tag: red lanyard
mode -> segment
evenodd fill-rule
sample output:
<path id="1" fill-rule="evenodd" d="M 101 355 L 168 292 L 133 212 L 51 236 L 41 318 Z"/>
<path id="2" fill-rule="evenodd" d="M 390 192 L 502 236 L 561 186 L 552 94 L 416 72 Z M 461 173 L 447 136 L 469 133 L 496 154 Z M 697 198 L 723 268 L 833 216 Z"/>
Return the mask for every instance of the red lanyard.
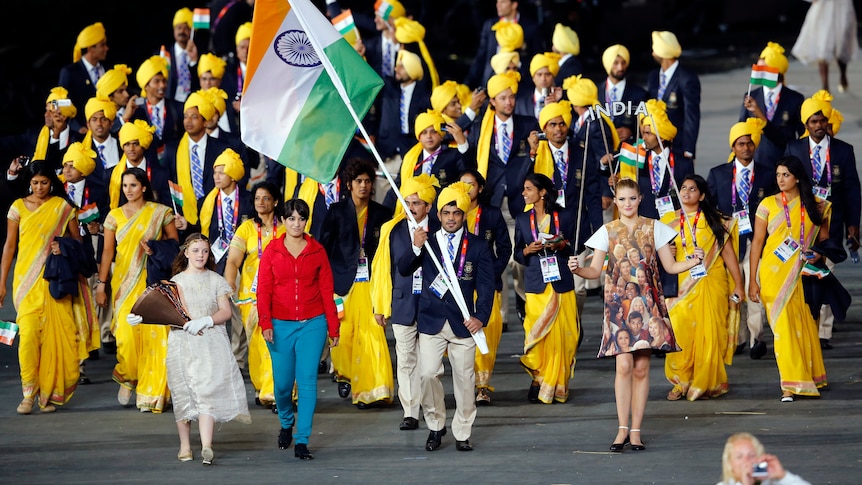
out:
<path id="1" fill-rule="evenodd" d="M 261 231 L 261 224 L 257 224 L 257 241 L 258 245 L 257 247 L 258 259 L 262 258 L 262 251 L 263 249 Z M 277 231 L 277 219 L 275 216 L 273 219 L 272 237 L 276 237 Z"/>
<path id="2" fill-rule="evenodd" d="M 732 205 L 735 211 L 737 195 L 736 182 L 736 163 L 734 161 L 732 176 Z M 753 167 L 750 171 L 749 182 L 749 187 L 753 187 L 753 182 L 754 174 Z M 747 210 L 747 206 L 743 208 Z"/>
<path id="3" fill-rule="evenodd" d="M 534 241 L 538 241 L 539 239 L 538 231 L 536 225 L 536 221 L 535 210 L 533 209 L 530 214 L 530 219 L 531 231 L 534 237 Z M 554 227 L 559 231 L 560 226 L 558 214 L 556 211 L 552 212 L 554 221 Z"/>
<path id="4" fill-rule="evenodd" d="M 152 110 L 154 106 L 147 100 L 146 103 L 146 109 L 151 123 L 153 119 L 153 115 Z M 164 122 L 164 116 L 166 115 L 165 110 L 164 108 L 159 114 L 160 122 Z"/>
<path id="5" fill-rule="evenodd" d="M 481 205 L 477 207 L 476 219 L 474 225 L 474 227 L 473 234 L 478 236 L 479 234 L 480 221 L 482 209 Z"/>
<path id="6" fill-rule="evenodd" d="M 825 169 L 827 177 L 827 187 L 831 187 L 832 182 L 831 165 L 831 144 L 825 149 Z M 819 183 L 822 178 L 822 174 L 813 174 L 812 181 L 813 179 L 815 185 L 819 184 Z M 812 157 L 812 150 L 809 145 L 809 159 L 813 158 Z M 813 172 L 813 166 L 812 168 L 812 174 Z"/>
<path id="7" fill-rule="evenodd" d="M 423 159 L 418 161 L 413 170 L 414 175 L 418 175 L 416 170 L 420 170 L 423 165 L 429 160 L 436 158 L 442 151 L 442 147 L 441 147 L 427 157 Z"/>
<path id="8" fill-rule="evenodd" d="M 226 229 L 224 226 L 222 204 L 222 198 L 220 192 L 217 197 L 217 203 L 218 221 L 220 233 L 225 233 Z M 233 196 L 234 200 L 233 215 L 233 224 L 236 225 L 238 220 L 239 214 L 239 191 L 238 187 L 235 187 Z M 225 242 L 230 243 L 230 240 Z"/>
<path id="9" fill-rule="evenodd" d="M 338 201 L 340 190 L 340 177 L 337 177 L 335 183 L 335 188 L 336 186 L 335 194 L 335 198 L 334 202 Z M 330 184 L 324 184 L 318 183 L 320 193 L 325 197 L 326 195 L 325 188 L 323 188 Z"/>
<path id="10" fill-rule="evenodd" d="M 800 212 L 801 216 L 799 244 L 800 250 L 805 250 L 805 217 L 806 213 L 805 208 L 800 195 Z M 781 192 L 784 213 L 787 227 L 792 237 L 790 214 L 787 203 L 785 193 Z"/>
<path id="11" fill-rule="evenodd" d="M 680 228 L 679 230 L 683 252 L 684 254 L 687 246 L 685 234 L 685 210 L 681 208 L 680 213 Z M 691 224 L 691 229 L 692 241 L 694 248 L 698 248 L 696 237 L 697 224 L 699 220 L 701 213 L 700 206 Z"/>
<path id="12" fill-rule="evenodd" d="M 226 5 L 221 9 L 212 25 L 212 30 L 215 31 L 219 24 L 222 19 L 231 7 L 232 7 L 239 2 L 236 0 L 232 0 Z"/>

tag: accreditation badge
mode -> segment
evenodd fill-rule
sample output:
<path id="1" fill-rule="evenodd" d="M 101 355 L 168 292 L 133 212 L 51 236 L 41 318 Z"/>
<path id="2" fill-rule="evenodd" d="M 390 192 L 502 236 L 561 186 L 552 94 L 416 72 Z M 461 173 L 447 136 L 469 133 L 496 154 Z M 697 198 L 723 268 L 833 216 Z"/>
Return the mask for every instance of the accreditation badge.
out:
<path id="1" fill-rule="evenodd" d="M 558 262 L 556 256 L 549 256 L 547 257 L 540 257 L 540 261 L 543 280 L 544 283 L 549 283 L 561 280 Z"/>
<path id="2" fill-rule="evenodd" d="M 442 299 L 445 295 L 448 290 L 448 288 L 441 274 L 438 274 L 434 281 L 431 284 L 429 289 L 439 298 Z"/>
<path id="3" fill-rule="evenodd" d="M 659 215 L 659 218 L 663 217 L 666 214 L 674 212 L 674 208 L 671 196 L 666 196 L 659 198 L 655 199 L 655 205 Z"/>
<path id="4" fill-rule="evenodd" d="M 360 257 L 358 260 L 357 273 L 356 271 L 355 282 L 366 282 L 370 280 L 369 272 L 368 259 L 364 257 Z"/>
<path id="5" fill-rule="evenodd" d="M 789 261 L 793 256 L 795 252 L 799 250 L 799 245 L 797 241 L 790 237 L 787 237 L 780 246 L 772 252 L 778 257 L 780 261 L 785 262 Z"/>
<path id="6" fill-rule="evenodd" d="M 752 228 L 750 219 L 749 214 L 747 210 L 741 210 L 733 213 L 734 218 L 738 221 L 738 229 L 740 235 L 746 235 L 752 233 Z"/>

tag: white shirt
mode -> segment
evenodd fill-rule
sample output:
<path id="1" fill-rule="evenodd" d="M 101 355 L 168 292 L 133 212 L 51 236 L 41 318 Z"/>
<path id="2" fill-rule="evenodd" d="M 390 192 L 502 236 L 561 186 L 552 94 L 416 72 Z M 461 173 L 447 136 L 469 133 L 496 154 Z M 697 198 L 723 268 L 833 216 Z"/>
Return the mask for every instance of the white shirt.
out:
<path id="1" fill-rule="evenodd" d="M 510 138 L 512 148 L 511 150 L 515 150 L 513 135 L 513 117 L 511 117 L 505 121 L 500 120 L 500 118 L 495 115 L 496 141 L 495 139 L 498 154 L 503 161 L 502 152 L 503 154 L 503 126 L 505 126 L 507 136 Z M 510 152 L 510 158 L 511 156 L 511 151 Z"/>
<path id="2" fill-rule="evenodd" d="M 61 150 L 66 148 L 69 144 L 70 128 L 68 123 L 66 127 L 62 132 L 60 132 L 58 137 L 55 138 L 55 135 L 52 130 L 49 144 L 59 143 L 59 147 Z"/>
<path id="3" fill-rule="evenodd" d="M 208 132 L 208 135 L 211 137 L 218 139 L 220 138 L 221 131 L 220 127 L 217 126 L 212 132 Z"/>
<path id="4" fill-rule="evenodd" d="M 113 137 L 109 135 L 104 142 L 99 142 L 94 139 L 93 141 L 96 147 L 97 155 L 97 161 L 98 159 L 98 147 L 101 145 L 105 146 L 102 152 L 105 160 L 105 168 L 110 169 L 118 164 L 121 156 L 118 145 Z"/>
<path id="5" fill-rule="evenodd" d="M 411 82 L 407 85 L 401 84 L 401 95 L 407 110 L 407 115 L 403 121 L 403 122 L 400 121 L 401 133 L 404 134 L 409 134 L 409 126 L 410 122 L 409 117 L 409 109 L 413 94 L 416 87 L 417 82 Z M 399 101 L 399 119 L 401 121 L 400 110 L 400 98 Z"/>
<path id="6" fill-rule="evenodd" d="M 193 160 L 192 155 L 192 150 L 194 146 L 198 147 L 197 153 L 200 158 L 202 166 L 204 162 L 206 151 L 207 139 L 208 137 L 205 133 L 198 142 L 194 142 L 190 137 L 189 140 L 189 158 L 190 162 Z"/>
<path id="7" fill-rule="evenodd" d="M 152 109 L 158 108 L 158 112 L 163 130 L 165 129 L 166 110 L 165 108 L 166 103 L 164 98 L 154 105 L 150 105 Z M 151 126 L 153 124 L 151 118 L 150 122 Z"/>
<path id="8" fill-rule="evenodd" d="M 136 166 L 129 161 L 127 158 L 126 168 L 140 168 L 140 169 L 145 171 L 146 173 L 147 167 L 147 162 L 145 156 L 137 166 Z"/>
<path id="9" fill-rule="evenodd" d="M 219 190 L 219 195 L 222 200 L 222 221 L 226 221 L 228 217 L 233 217 L 235 211 L 238 211 L 239 200 L 238 199 L 238 189 L 236 186 L 231 194 L 226 194 L 223 190 Z M 236 219 L 232 222 L 235 229 L 239 223 Z M 228 200 L 230 200 L 231 208 L 230 214 L 228 211 Z"/>
<path id="10" fill-rule="evenodd" d="M 86 58 L 82 57 L 82 62 L 86 69 L 91 82 L 94 86 L 99 79 L 94 75 L 93 71 L 94 67 L 98 72 L 98 78 L 105 74 L 104 69 L 99 62 L 95 65 L 88 62 Z"/>
<path id="11" fill-rule="evenodd" d="M 611 94 L 614 88 L 616 88 L 616 100 L 621 101 L 626 85 L 626 79 L 621 80 L 614 84 L 612 79 L 609 75 L 606 82 L 606 95 L 605 93 L 606 100 L 599 100 L 602 101 L 606 101 L 611 99 Z"/>
<path id="12" fill-rule="evenodd" d="M 390 76 L 394 75 L 394 68 L 397 62 L 397 54 L 401 47 L 401 43 L 394 42 L 384 35 L 381 35 L 381 49 L 382 59 L 386 57 L 386 53 L 389 52 L 391 57 L 391 66 L 393 70 L 392 72 L 384 72 L 383 74 L 386 76 Z"/>
<path id="13" fill-rule="evenodd" d="M 467 107 L 464 109 L 463 114 L 464 114 L 472 121 L 474 120 L 477 114 L 476 112 L 471 109 L 473 108 Z"/>
<path id="14" fill-rule="evenodd" d="M 573 130 L 573 133 L 577 134 L 585 123 L 586 119 L 589 115 L 590 111 L 586 111 L 582 114 L 581 114 L 575 122 Z"/>
<path id="15" fill-rule="evenodd" d="M 191 77 L 191 71 L 192 65 L 191 60 L 186 50 L 179 46 L 175 41 L 173 51 L 173 62 L 175 62 L 177 67 L 177 74 L 179 78 L 179 69 L 181 56 L 185 56 L 188 60 L 187 64 L 189 69 L 189 73 Z M 174 96 L 174 100 L 180 102 L 185 102 L 190 93 L 184 90 L 180 84 L 178 78 L 176 90 Z"/>
<path id="16" fill-rule="evenodd" d="M 570 58 L 574 56 L 570 53 L 567 53 L 562 55 L 558 62 L 558 65 L 561 66 Z"/>
<path id="17" fill-rule="evenodd" d="M 814 177 L 818 179 L 824 176 L 824 171 L 826 168 L 827 153 L 829 149 L 829 136 L 824 136 L 820 143 L 815 143 L 813 139 L 809 135 L 808 140 L 809 140 L 810 158 L 810 170 L 813 175 L 814 166 L 813 162 L 815 146 L 821 146 L 820 152 L 821 168 L 819 177 Z"/>
<path id="18" fill-rule="evenodd" d="M 753 178 L 755 165 L 753 161 L 746 166 L 736 158 L 734 160 L 736 175 L 735 181 L 736 185 L 736 189 L 737 193 L 742 192 L 742 187 L 741 183 L 743 179 L 741 176 L 742 170 L 745 169 L 749 170 L 749 179 Z M 749 186 L 749 191 L 751 188 Z"/>
<path id="19" fill-rule="evenodd" d="M 664 71 L 660 71 L 659 80 L 659 86 L 661 82 L 661 73 L 665 74 L 666 87 L 669 84 L 679 64 L 678 60 L 668 67 L 668 69 Z"/>
<path id="20" fill-rule="evenodd" d="M 768 98 L 769 93 L 773 93 L 773 103 L 777 102 L 781 92 L 782 87 L 782 83 L 778 83 L 775 88 L 769 88 L 765 86 L 762 87 L 763 90 L 764 100 L 765 103 Z"/>
<path id="21" fill-rule="evenodd" d="M 450 233 L 446 232 L 446 230 L 442 228 L 435 233 L 436 239 L 441 252 L 441 263 L 448 275 L 456 275 L 457 268 L 454 265 L 460 263 L 461 238 L 463 237 L 464 229 L 463 225 L 454 233 L 453 243 L 455 245 L 455 263 L 449 258 L 448 245 L 449 240 L 448 236 Z"/>
<path id="22" fill-rule="evenodd" d="M 556 148 L 553 144 L 549 142 L 549 146 L 555 165 L 555 172 L 556 170 L 556 155 L 559 150 L 563 150 L 563 159 L 567 167 L 568 167 L 569 150 L 568 145 L 568 137 L 560 148 Z"/>
<path id="23" fill-rule="evenodd" d="M 247 65 L 246 63 L 240 62 L 240 67 L 243 80 L 243 84 L 244 86 L 244 81 L 246 77 Z"/>
<path id="24" fill-rule="evenodd" d="M 79 208 L 83 206 L 83 199 L 84 193 L 85 179 L 81 179 L 80 181 L 73 183 L 67 183 L 66 186 L 67 193 L 69 195 L 70 187 L 74 187 L 74 194 L 73 201 L 75 205 Z"/>

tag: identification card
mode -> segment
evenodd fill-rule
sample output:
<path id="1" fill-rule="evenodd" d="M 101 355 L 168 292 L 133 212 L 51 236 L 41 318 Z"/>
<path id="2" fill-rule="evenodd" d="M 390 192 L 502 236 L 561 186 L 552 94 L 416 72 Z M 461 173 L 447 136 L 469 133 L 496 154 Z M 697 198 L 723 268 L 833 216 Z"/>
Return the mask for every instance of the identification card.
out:
<path id="1" fill-rule="evenodd" d="M 826 187 L 816 186 L 812 188 L 814 196 L 822 200 L 827 200 L 831 194 L 831 187 Z"/>
<path id="2" fill-rule="evenodd" d="M 422 268 L 420 267 L 413 273 L 412 278 L 412 294 L 416 295 L 421 294 L 422 290 Z"/>
<path id="3" fill-rule="evenodd" d="M 655 201 L 656 208 L 660 218 L 666 214 L 674 212 L 674 208 L 671 196 L 664 196 L 666 197 L 657 198 Z"/>
<path id="4" fill-rule="evenodd" d="M 793 256 L 795 252 L 799 250 L 799 245 L 797 241 L 790 237 L 787 237 L 783 242 L 773 253 L 783 262 L 789 261 Z"/>
<path id="5" fill-rule="evenodd" d="M 740 211 L 734 212 L 733 216 L 737 219 L 738 223 L 738 230 L 740 235 L 744 235 L 752 233 L 752 228 L 750 219 L 749 214 L 747 210 L 742 210 Z"/>
<path id="6" fill-rule="evenodd" d="M 212 244 L 212 253 L 215 261 L 218 262 L 224 257 L 227 252 L 229 248 L 229 243 L 224 240 L 220 235 Z"/>
<path id="7" fill-rule="evenodd" d="M 258 272 L 256 272 L 253 279 L 251 287 L 251 293 L 256 294 L 258 283 Z"/>
<path id="8" fill-rule="evenodd" d="M 365 282 L 369 281 L 369 273 L 368 260 L 364 257 L 359 257 L 356 275 L 354 282 Z"/>
<path id="9" fill-rule="evenodd" d="M 438 274 L 434 281 L 431 284 L 430 289 L 437 297 L 442 299 L 448 290 L 448 287 L 443 279 L 442 275 Z"/>
<path id="10" fill-rule="evenodd" d="M 559 207 L 564 208 L 566 207 L 566 201 L 565 192 L 561 189 L 558 190 L 558 195 L 556 201 L 556 203 Z"/>
<path id="11" fill-rule="evenodd" d="M 700 263 L 689 269 L 691 278 L 696 280 L 705 277 L 707 273 L 706 269 L 703 263 Z"/>
<path id="12" fill-rule="evenodd" d="M 546 257 L 540 257 L 540 261 L 543 280 L 544 283 L 548 283 L 558 281 L 561 279 L 559 268 L 556 256 L 550 256 Z"/>

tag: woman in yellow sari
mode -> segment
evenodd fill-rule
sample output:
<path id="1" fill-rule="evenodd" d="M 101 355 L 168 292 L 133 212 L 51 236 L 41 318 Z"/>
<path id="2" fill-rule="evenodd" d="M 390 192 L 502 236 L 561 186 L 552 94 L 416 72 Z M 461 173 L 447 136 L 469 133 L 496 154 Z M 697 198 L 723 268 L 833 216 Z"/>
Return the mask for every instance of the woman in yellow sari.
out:
<path id="1" fill-rule="evenodd" d="M 233 287 L 237 274 L 240 274 L 237 303 L 249 338 L 248 358 L 250 379 L 255 390 L 257 404 L 269 407 L 275 406 L 274 386 L 271 357 L 258 323 L 257 296 L 258 270 L 261 256 L 264 250 L 272 240 L 284 234 L 284 226 L 278 226 L 275 214 L 282 204 L 282 196 L 274 185 L 268 182 L 261 182 L 253 187 L 254 206 L 257 216 L 252 220 L 247 220 L 238 227 L 231 242 L 224 277 Z"/>
<path id="2" fill-rule="evenodd" d="M 665 376 L 674 386 L 667 396 L 668 400 L 675 401 L 684 397 L 691 401 L 702 398 L 717 397 L 729 391 L 725 364 L 730 365 L 736 346 L 736 333 L 739 321 L 738 304 L 745 292 L 736 251 L 737 229 L 735 221 L 724 216 L 715 208 L 706 181 L 699 175 L 688 175 L 681 181 L 680 190 L 681 209 L 670 225 L 680 236 L 675 240 L 677 261 L 685 261 L 696 246 L 705 251 L 703 265 L 705 276 L 696 270 L 679 274 L 679 297 L 666 299 L 675 339 L 683 351 L 667 354 L 665 361 Z"/>
<path id="3" fill-rule="evenodd" d="M 43 278 L 46 261 L 50 252 L 59 254 L 59 244 L 53 241 L 55 237 L 68 236 L 80 241 L 75 208 L 64 198 L 65 190 L 55 173 L 42 162 L 35 162 L 28 167 L 30 195 L 17 200 L 10 207 L 7 217 L 7 236 L 3 250 L 0 289 L 0 308 L 4 303 L 9 272 L 17 249 L 18 253 L 13 282 L 13 299 L 17 315 L 16 322 L 19 328 L 19 360 L 23 399 L 16 409 L 19 414 L 30 414 L 36 397 L 42 413 L 50 413 L 56 410 L 55 405 L 63 405 L 70 399 L 76 388 L 79 376 L 79 361 L 76 325 L 72 316 L 72 296 L 56 300 L 49 294 L 49 282 Z"/>
<path id="4" fill-rule="evenodd" d="M 798 158 L 790 156 L 777 161 L 776 180 L 780 193 L 763 200 L 756 211 L 755 230 L 751 250 L 751 268 L 760 268 L 750 274 L 749 298 L 755 302 L 762 301 L 774 336 L 774 348 L 779 371 L 783 402 L 793 402 L 795 395 L 820 396 L 818 389 L 827 385 L 826 373 L 818 335 L 818 326 L 805 302 L 801 277 L 802 268 L 806 262 L 816 263 L 822 256 L 811 249 L 815 243 L 828 238 L 831 207 L 830 202 L 819 202 L 813 195 L 809 176 L 803 164 Z M 759 285 L 755 275 L 759 275 Z"/>
<path id="5" fill-rule="evenodd" d="M 109 213 L 104 223 L 104 247 L 96 289 L 96 302 L 103 307 L 107 306 L 106 284 L 113 260 L 114 266 L 111 281 L 114 314 L 112 324 L 112 330 L 117 342 L 117 363 L 113 372 L 113 380 L 119 384 L 118 401 L 124 406 L 129 404 L 133 389 L 137 392 L 136 405 L 143 411 L 161 412 L 169 396 L 165 363 L 169 328 L 163 325 L 129 325 L 127 317 L 136 299 L 146 289 L 147 269 L 147 257 L 152 253 L 147 244 L 149 240 L 168 239 L 179 240 L 171 208 L 154 202 L 154 195 L 146 172 L 138 168 L 129 168 L 122 174 L 122 190 L 128 201 Z"/>

